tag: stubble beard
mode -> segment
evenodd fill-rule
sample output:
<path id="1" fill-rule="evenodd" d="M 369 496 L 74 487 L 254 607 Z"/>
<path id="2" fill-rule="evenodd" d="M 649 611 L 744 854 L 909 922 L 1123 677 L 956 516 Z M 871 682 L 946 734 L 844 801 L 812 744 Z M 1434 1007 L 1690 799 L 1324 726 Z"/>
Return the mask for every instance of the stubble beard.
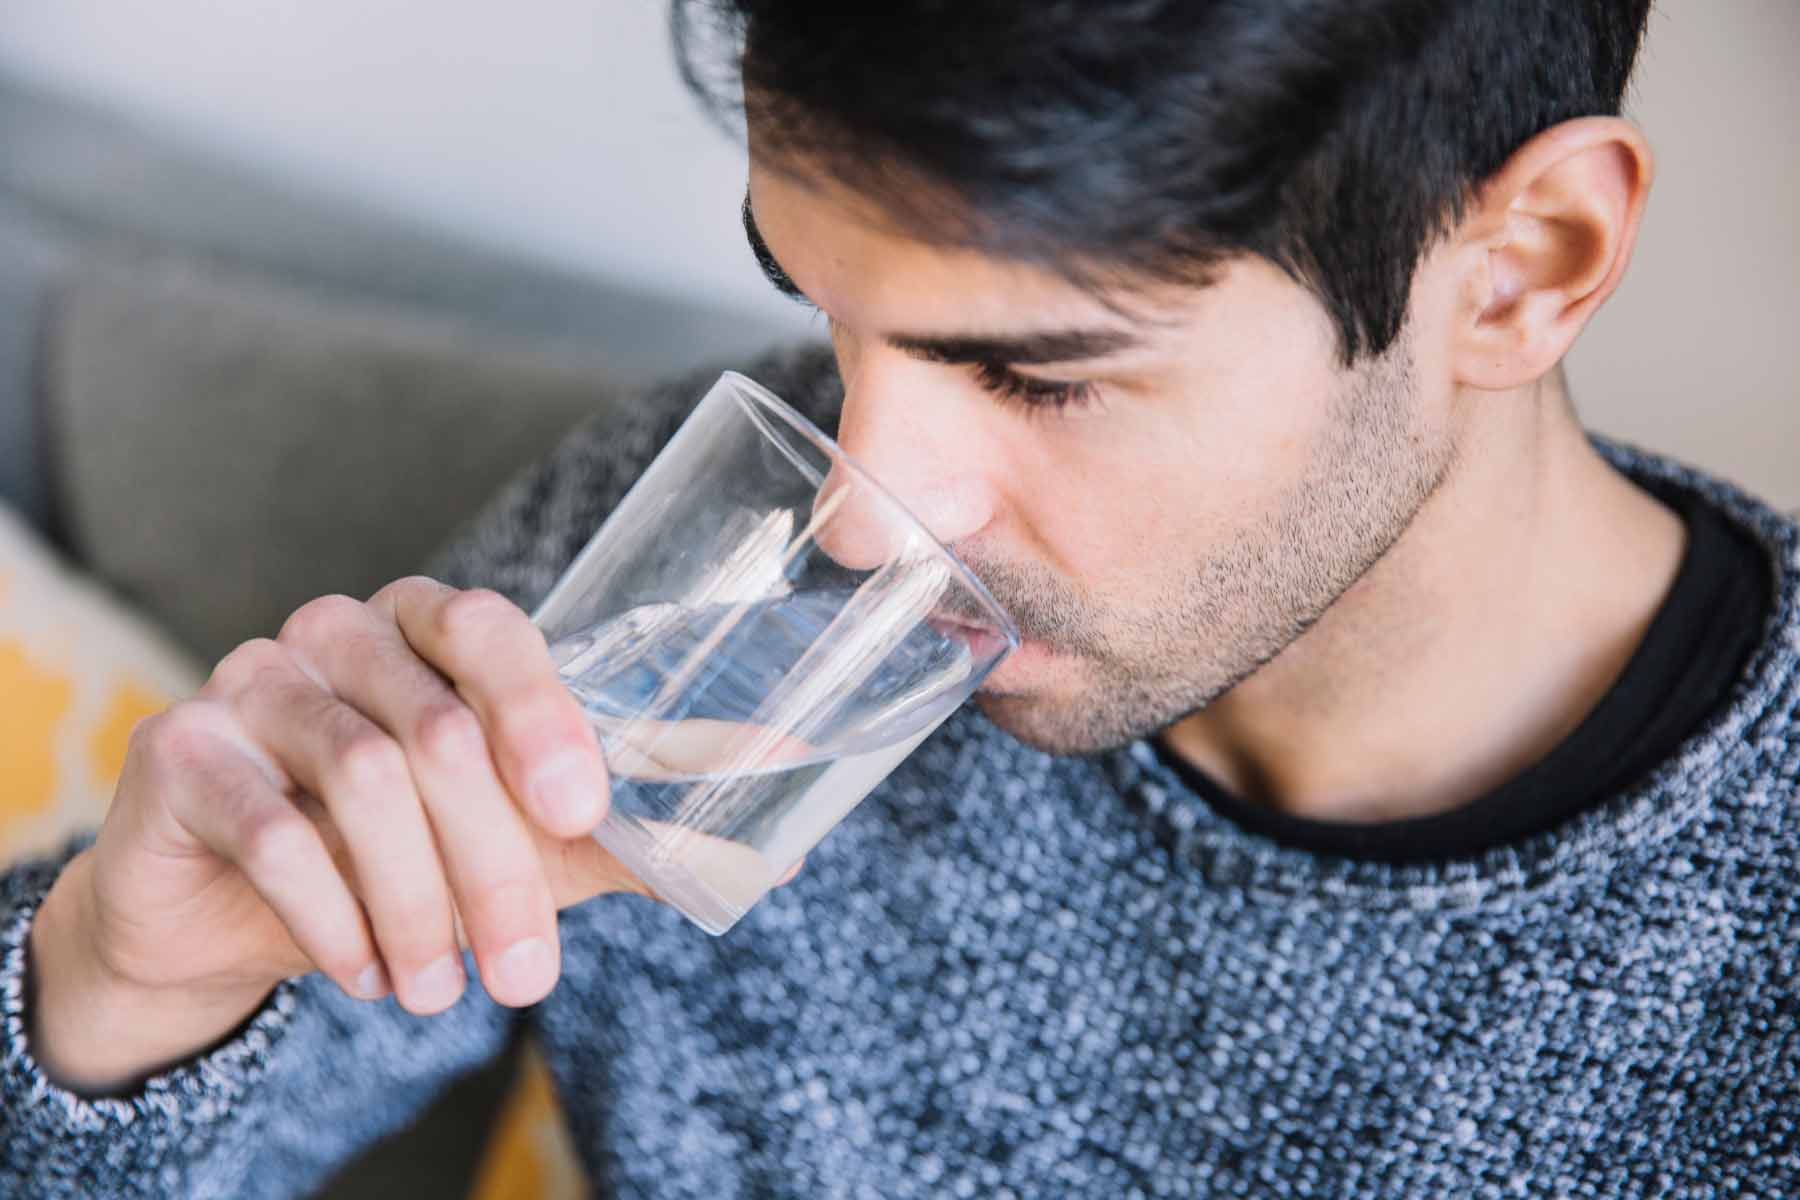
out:
<path id="1" fill-rule="evenodd" d="M 1344 593 L 1384 557 L 1449 474 L 1456 456 L 1448 439 L 1426 437 L 1414 415 L 1414 382 L 1409 340 L 1404 333 L 1387 352 L 1349 373 L 1333 403 L 1333 418 L 1306 471 L 1276 507 L 1216 552 L 1145 585 L 1152 599 L 1129 610 L 1096 603 L 1046 568 L 1033 564 L 968 562 L 1029 640 L 1038 641 L 1075 669 L 1079 683 L 1060 693 L 980 693 L 976 701 L 991 720 L 1021 741 L 1054 754 L 1096 754 L 1150 734 L 1205 706 L 1253 674 L 1307 632 Z"/>

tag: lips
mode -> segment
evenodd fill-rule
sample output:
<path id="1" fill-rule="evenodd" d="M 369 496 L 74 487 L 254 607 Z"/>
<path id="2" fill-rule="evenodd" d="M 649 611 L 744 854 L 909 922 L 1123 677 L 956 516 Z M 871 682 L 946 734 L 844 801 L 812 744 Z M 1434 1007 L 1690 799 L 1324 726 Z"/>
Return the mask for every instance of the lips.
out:
<path id="1" fill-rule="evenodd" d="M 1032 693 L 1042 680 L 1042 673 L 1053 656 L 1044 643 L 1025 639 L 1017 648 L 1003 658 L 987 676 L 978 693 L 995 698 L 1018 698 Z"/>
<path id="2" fill-rule="evenodd" d="M 975 658 L 982 659 L 990 657 L 1000 652 L 1007 642 L 1003 636 L 986 627 L 975 625 L 945 613 L 936 613 L 927 618 L 929 625 L 943 636 L 957 640 L 966 645 Z"/>

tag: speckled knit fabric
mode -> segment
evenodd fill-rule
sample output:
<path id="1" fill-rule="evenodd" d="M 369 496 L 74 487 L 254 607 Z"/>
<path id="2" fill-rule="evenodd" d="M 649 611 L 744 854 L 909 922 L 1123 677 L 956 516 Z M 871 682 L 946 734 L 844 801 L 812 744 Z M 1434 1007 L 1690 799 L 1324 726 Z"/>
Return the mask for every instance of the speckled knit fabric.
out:
<path id="1" fill-rule="evenodd" d="M 949 722 L 812 855 L 804 873 L 717 940 L 646 900 L 604 897 L 563 915 L 566 976 L 533 1021 L 599 1194 L 693 1200 L 769 1197 L 1800 1197 L 1800 529 L 1730 488 L 1649 456 L 1608 448 L 1621 467 L 1701 491 L 1768 546 L 1780 587 L 1768 634 L 1726 707 L 1648 780 L 1552 833 L 1472 860 L 1398 868 L 1314 857 L 1253 836 L 1208 810 L 1143 744 L 1096 758 L 1049 758 L 1012 741 L 972 713 Z M 52 866 L 15 870 L 0 888 L 0 981 L 5 1009 L 0 1184 L 5 1196 L 293 1196 L 412 1112 L 453 1073 L 497 1051 L 513 1017 L 477 994 L 436 1020 L 348 1000 L 315 977 L 284 988 L 241 1038 L 124 1101 L 84 1103 L 45 1082 L 20 1034 L 21 948 Z M 583 430 L 497 504 L 442 569 L 535 600 L 673 425 L 705 380 L 673 388 L 626 425 Z M 836 382 L 825 359 L 800 353 L 755 372 L 802 406 L 828 417 Z"/>

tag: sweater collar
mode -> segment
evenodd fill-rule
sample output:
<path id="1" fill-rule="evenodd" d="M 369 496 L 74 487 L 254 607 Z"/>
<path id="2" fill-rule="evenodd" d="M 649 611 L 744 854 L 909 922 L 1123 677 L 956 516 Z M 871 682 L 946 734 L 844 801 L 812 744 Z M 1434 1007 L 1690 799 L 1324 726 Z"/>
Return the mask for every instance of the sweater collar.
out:
<path id="1" fill-rule="evenodd" d="M 1731 701 L 1644 781 L 1580 814 L 1558 828 L 1466 859 L 1414 864 L 1387 864 L 1323 856 L 1284 846 L 1228 820 L 1189 787 L 1145 740 L 1103 756 L 1102 765 L 1130 806 L 1150 822 L 1170 855 L 1218 884 L 1284 899 L 1385 909 L 1442 910 L 1480 905 L 1506 894 L 1572 884 L 1585 876 L 1604 875 L 1623 862 L 1655 855 L 1718 809 L 1779 803 L 1783 797 L 1762 786 L 1800 753 L 1800 524 L 1727 482 L 1654 454 L 1597 438 L 1596 447 L 1615 467 L 1636 479 L 1694 493 L 1748 533 L 1770 556 L 1775 595 L 1760 643 L 1749 659 Z"/>

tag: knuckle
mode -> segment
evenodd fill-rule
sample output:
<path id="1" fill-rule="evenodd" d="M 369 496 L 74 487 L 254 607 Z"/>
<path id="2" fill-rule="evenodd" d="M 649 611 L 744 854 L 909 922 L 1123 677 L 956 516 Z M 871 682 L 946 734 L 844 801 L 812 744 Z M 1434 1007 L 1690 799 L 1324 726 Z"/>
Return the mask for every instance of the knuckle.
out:
<path id="1" fill-rule="evenodd" d="M 422 601 L 437 597 L 451 590 L 447 585 L 425 575 L 415 574 L 397 579 L 383 586 L 371 595 L 369 605 L 373 608 L 390 611 L 404 597 L 410 597 Z"/>
<path id="2" fill-rule="evenodd" d="M 327 773 L 329 784 L 342 791 L 365 796 L 380 795 L 410 787 L 410 771 L 405 753 L 397 742 L 378 728 L 365 722 L 345 722 L 349 727 L 339 738 L 331 765 Z"/>
<path id="3" fill-rule="evenodd" d="M 513 607 L 518 618 L 516 622 L 517 635 L 522 645 L 531 647 L 533 651 L 542 654 L 548 663 L 549 644 L 542 629 L 535 624 L 524 611 Z"/>
<path id="4" fill-rule="evenodd" d="M 423 577 L 415 575 L 394 580 L 384 585 L 371 594 L 369 602 L 373 605 L 381 604 L 393 597 L 397 594 L 418 586 Z"/>
<path id="5" fill-rule="evenodd" d="M 429 704 L 416 720 L 413 739 L 422 754 L 436 762 L 455 764 L 468 762 L 486 754 L 485 734 L 478 716 L 466 705 L 454 697 Z"/>
<path id="6" fill-rule="evenodd" d="M 239 825 L 236 836 L 239 865 L 252 878 L 264 879 L 291 871 L 308 851 L 312 836 L 310 825 L 296 810 L 285 808 L 267 808 L 245 817 Z"/>
<path id="7" fill-rule="evenodd" d="M 268 672 L 289 669 L 290 661 L 286 650 L 276 641 L 266 638 L 257 638 L 243 643 L 224 656 L 216 665 L 208 682 L 211 686 L 228 694 L 235 694 L 253 685 Z"/>
<path id="8" fill-rule="evenodd" d="M 205 758 L 212 738 L 210 724 L 197 704 L 189 702 L 174 707 L 139 723 L 130 736 L 128 745 L 130 753 L 141 756 L 160 767 L 177 767 Z"/>
<path id="9" fill-rule="evenodd" d="M 277 641 L 288 644 L 313 644 L 359 622 L 365 610 L 362 603 L 347 595 L 335 594 L 320 597 L 307 602 L 291 614 L 278 633 Z"/>
<path id="10" fill-rule="evenodd" d="M 497 738 L 512 748 L 552 742 L 559 748 L 582 737 L 586 722 L 578 705 L 566 689 L 554 684 L 547 684 L 525 690 L 497 707 L 493 716 Z"/>
<path id="11" fill-rule="evenodd" d="M 483 588 L 455 592 L 440 605 L 437 611 L 438 632 L 448 641 L 455 642 L 487 637 L 504 626 L 517 609 L 499 593 Z"/>

